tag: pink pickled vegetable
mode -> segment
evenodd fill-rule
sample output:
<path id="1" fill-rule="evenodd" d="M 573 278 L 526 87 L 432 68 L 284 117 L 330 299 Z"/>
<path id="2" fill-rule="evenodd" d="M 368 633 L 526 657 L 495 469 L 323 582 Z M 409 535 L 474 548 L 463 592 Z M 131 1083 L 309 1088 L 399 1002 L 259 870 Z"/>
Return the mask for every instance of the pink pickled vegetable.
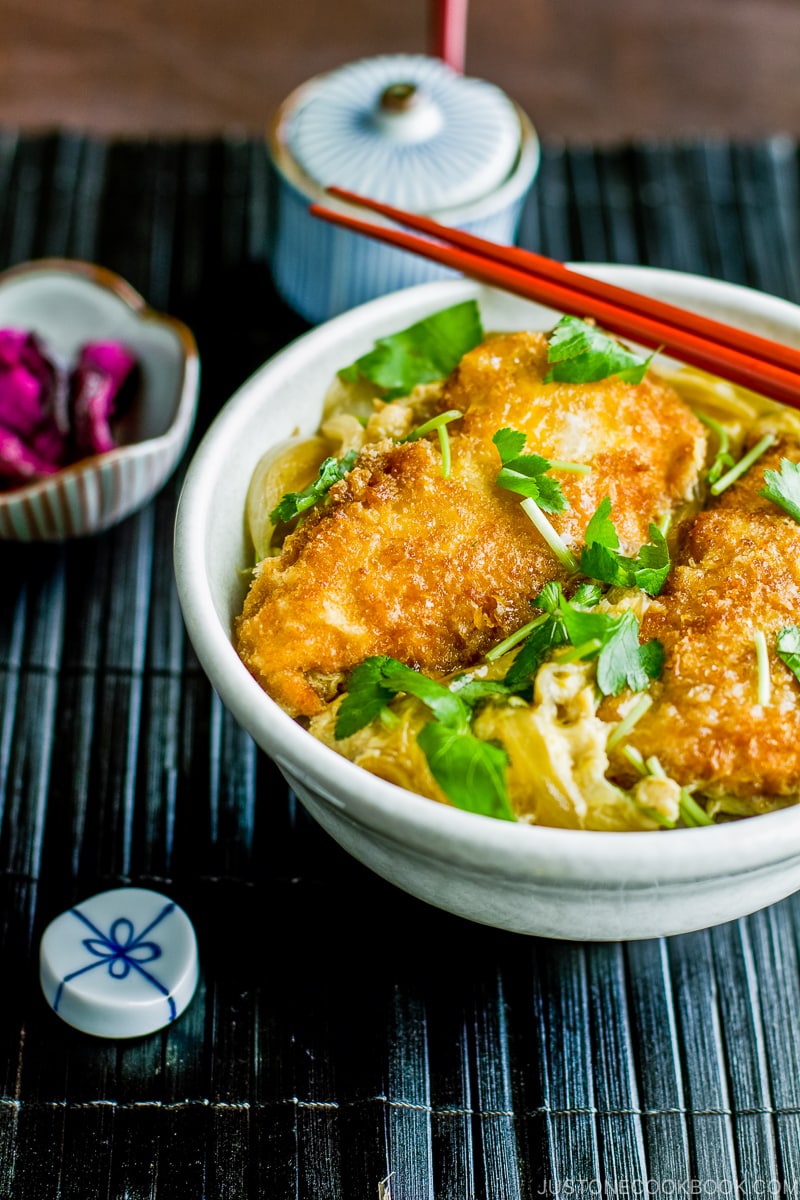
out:
<path id="1" fill-rule="evenodd" d="M 0 431 L 5 435 L 0 446 L 0 475 L 9 478 L 27 478 L 42 473 L 50 473 L 63 463 L 66 455 L 67 433 L 65 398 L 66 392 L 66 372 L 47 355 L 35 335 L 21 330 L 0 330 Z"/>
<path id="2" fill-rule="evenodd" d="M 43 476 L 55 473 L 60 466 L 54 461 L 41 457 L 15 433 L 0 426 L 0 481 L 7 486 L 24 483 Z"/>
<path id="3" fill-rule="evenodd" d="M 129 349 L 116 341 L 88 343 L 81 347 L 77 363 L 72 371 L 31 332 L 17 329 L 0 329 L 0 488 L 14 487 L 51 474 L 86 455 L 106 452 L 117 445 L 111 422 L 129 405 L 138 361 Z"/>
<path id="4" fill-rule="evenodd" d="M 80 454 L 102 453 L 114 448 L 116 442 L 111 431 L 110 422 L 112 417 L 119 414 L 122 407 L 123 390 L 136 365 L 136 358 L 127 348 L 117 342 L 103 342 L 84 345 L 73 373 L 70 400 L 70 408 L 75 446 Z"/>

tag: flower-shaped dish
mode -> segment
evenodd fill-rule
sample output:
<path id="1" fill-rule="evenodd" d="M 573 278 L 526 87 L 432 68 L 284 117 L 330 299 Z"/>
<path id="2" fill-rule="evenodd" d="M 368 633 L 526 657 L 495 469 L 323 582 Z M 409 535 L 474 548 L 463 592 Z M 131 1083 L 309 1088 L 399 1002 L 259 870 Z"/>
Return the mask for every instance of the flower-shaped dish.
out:
<path id="1" fill-rule="evenodd" d="M 17 265 L 0 274 L 0 328 L 21 328 L 36 334 L 46 346 L 67 360 L 74 360 L 80 347 L 88 341 L 110 340 L 122 342 L 135 353 L 140 367 L 140 387 L 134 404 L 122 423 L 123 443 L 103 454 L 86 457 L 48 476 L 0 493 L 0 540 L 57 542 L 102 531 L 143 506 L 166 483 L 186 448 L 195 418 L 199 381 L 199 358 L 193 333 L 179 320 L 154 312 L 127 282 L 107 269 L 76 260 L 44 259 Z"/>

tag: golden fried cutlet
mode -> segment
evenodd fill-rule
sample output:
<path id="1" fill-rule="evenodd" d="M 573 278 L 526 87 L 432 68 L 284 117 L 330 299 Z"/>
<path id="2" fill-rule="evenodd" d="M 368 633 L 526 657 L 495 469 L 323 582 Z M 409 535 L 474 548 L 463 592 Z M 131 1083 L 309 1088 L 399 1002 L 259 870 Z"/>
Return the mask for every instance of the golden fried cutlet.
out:
<path id="1" fill-rule="evenodd" d="M 573 508 L 552 522 L 569 544 L 580 544 L 586 525 L 600 500 L 608 493 L 613 505 L 613 519 L 626 552 L 635 552 L 648 537 L 648 526 L 693 493 L 705 455 L 706 437 L 703 428 L 677 394 L 650 372 L 639 386 L 633 386 L 614 376 L 592 384 L 541 383 L 548 370 L 546 337 L 537 333 L 516 333 L 493 338 L 466 355 L 446 386 L 443 408 L 464 410 L 463 432 L 490 447 L 495 431 L 507 425 L 528 434 L 527 448 L 552 460 L 574 461 L 592 466 L 592 474 L 570 488 L 570 476 L 558 475 Z"/>
<path id="2" fill-rule="evenodd" d="M 776 634 L 785 626 L 800 623 L 800 524 L 757 492 L 764 486 L 764 468 L 779 469 L 782 457 L 800 461 L 800 445 L 785 439 L 766 455 L 711 508 L 699 514 L 691 526 L 678 563 L 660 597 L 650 607 L 642 620 L 641 637 L 661 639 L 666 651 L 664 675 L 650 690 L 655 702 L 626 739 L 645 756 L 655 755 L 669 774 L 682 785 L 699 784 L 708 792 L 741 796 L 784 795 L 800 791 L 800 690 L 796 679 L 775 654 Z M 754 633 L 763 631 L 769 651 L 771 698 L 768 705 L 758 704 L 758 673 Z M 605 701 L 600 716 L 611 715 L 617 703 Z M 613 766 L 619 778 L 626 773 L 618 761 Z"/>
<path id="3" fill-rule="evenodd" d="M 590 517 L 605 494 L 610 494 L 624 550 L 632 552 L 648 539 L 648 525 L 691 496 L 705 455 L 705 430 L 673 390 L 654 379 L 633 387 L 614 378 L 590 385 L 542 384 L 548 343 L 542 334 L 516 334 L 494 338 L 467 355 L 444 389 L 442 409 L 458 408 L 466 417 L 451 424 L 452 471 L 443 479 L 438 445 L 434 440 L 399 444 L 384 442 L 365 448 L 350 475 L 332 488 L 328 503 L 287 538 L 280 556 L 262 562 L 236 627 L 237 650 L 250 671 L 285 709 L 295 715 L 313 716 L 336 691 L 345 673 L 370 654 L 388 654 L 430 674 L 446 673 L 473 663 L 495 643 L 531 618 L 530 603 L 548 579 L 564 578 L 564 570 L 520 508 L 520 497 L 496 486 L 500 460 L 491 436 L 506 425 L 528 433 L 526 451 L 591 465 L 590 475 L 558 474 L 571 509 L 551 519 L 569 546 L 578 547 Z"/>

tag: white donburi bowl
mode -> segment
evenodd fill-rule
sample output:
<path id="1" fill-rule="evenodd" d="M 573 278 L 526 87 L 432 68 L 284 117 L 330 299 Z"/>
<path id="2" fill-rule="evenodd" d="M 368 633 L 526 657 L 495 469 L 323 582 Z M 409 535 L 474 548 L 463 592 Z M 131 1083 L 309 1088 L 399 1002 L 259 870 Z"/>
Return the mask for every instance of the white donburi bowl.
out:
<path id="1" fill-rule="evenodd" d="M 188 443 L 194 423 L 199 389 L 199 358 L 194 336 L 181 321 L 153 310 L 130 284 L 108 269 L 74 259 L 41 259 L 17 265 L 0 274 L 0 327 L 16 327 L 36 333 L 50 350 L 73 362 L 81 345 L 93 340 L 120 340 L 136 354 L 142 380 L 133 409 L 124 417 L 125 441 L 106 453 L 88 456 L 52 474 L 0 493 L 0 540 L 59 542 L 99 532 L 119 522 L 149 501 L 173 473 Z"/>
<path id="2" fill-rule="evenodd" d="M 465 281 L 427 284 L 382 298 L 340 316 L 297 340 L 264 365 L 223 408 L 193 458 L 178 508 L 175 541 L 175 567 L 185 622 L 201 663 L 226 706 L 277 764 L 311 814 L 350 853 L 399 887 L 443 909 L 489 925 L 530 934 L 573 939 L 617 940 L 676 934 L 733 919 L 785 897 L 800 886 L 800 807 L 714 827 L 657 832 L 603 833 L 512 824 L 444 806 L 376 778 L 313 739 L 263 692 L 238 659 L 231 640 L 232 623 L 242 606 L 250 551 L 243 518 L 250 473 L 266 448 L 297 430 L 310 435 L 319 423 L 323 394 L 336 371 L 370 348 L 375 338 L 404 328 L 425 315 L 469 297 L 478 298 L 486 329 L 551 328 L 557 315 L 550 310 Z M 800 347 L 800 307 L 753 291 L 680 273 L 645 268 L 584 265 L 579 269 Z"/>

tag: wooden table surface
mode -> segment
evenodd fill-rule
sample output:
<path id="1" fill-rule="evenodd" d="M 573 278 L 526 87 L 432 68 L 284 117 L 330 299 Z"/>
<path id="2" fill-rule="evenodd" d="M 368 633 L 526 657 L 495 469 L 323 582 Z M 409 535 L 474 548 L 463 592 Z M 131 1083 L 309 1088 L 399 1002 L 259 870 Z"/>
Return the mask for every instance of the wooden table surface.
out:
<path id="1" fill-rule="evenodd" d="M 0 123 L 28 130 L 61 127 L 111 134 L 259 132 L 280 100 L 295 86 L 312 75 L 360 57 L 389 52 L 425 52 L 428 48 L 428 6 L 421 0 L 301 0 L 34 0 L 0 0 L 3 36 L 0 46 Z M 800 5 L 797 0 L 519 0 L 471 0 L 466 67 L 468 73 L 495 81 L 524 106 L 546 139 L 605 143 L 644 137 L 688 137 L 710 134 L 747 138 L 776 133 L 800 133 Z"/>

